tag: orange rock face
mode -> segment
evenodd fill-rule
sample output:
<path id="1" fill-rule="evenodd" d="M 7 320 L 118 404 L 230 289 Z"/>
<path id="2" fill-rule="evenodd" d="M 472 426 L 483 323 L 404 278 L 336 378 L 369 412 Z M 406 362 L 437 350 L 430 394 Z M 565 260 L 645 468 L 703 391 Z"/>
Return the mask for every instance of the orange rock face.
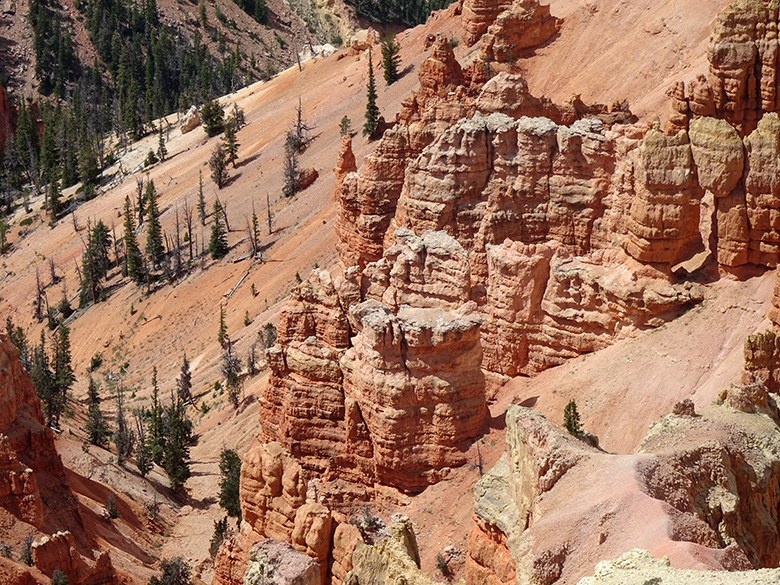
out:
<path id="1" fill-rule="evenodd" d="M 495 21 L 499 14 L 501 13 L 512 5 L 512 0 L 464 0 L 462 12 L 462 25 L 464 29 L 464 40 L 468 46 L 475 44 Z"/>
<path id="2" fill-rule="evenodd" d="M 515 0 L 508 8 L 497 15 L 494 23 L 490 25 L 481 39 L 481 53 L 486 60 L 502 63 L 513 63 L 523 50 L 541 45 L 550 39 L 560 29 L 561 21 L 550 14 L 550 5 L 540 5 L 539 0 Z"/>
<path id="3" fill-rule="evenodd" d="M 347 135 L 342 137 L 341 145 L 336 166 L 334 169 L 338 182 L 342 182 L 346 175 L 356 170 L 356 162 L 354 154 L 352 150 L 352 137 Z"/>

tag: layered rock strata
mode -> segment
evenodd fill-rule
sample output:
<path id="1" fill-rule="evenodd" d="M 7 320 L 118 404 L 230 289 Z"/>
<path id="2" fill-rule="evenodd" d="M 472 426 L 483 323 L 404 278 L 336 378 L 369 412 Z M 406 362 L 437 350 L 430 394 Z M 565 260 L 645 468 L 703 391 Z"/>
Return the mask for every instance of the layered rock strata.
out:
<path id="1" fill-rule="evenodd" d="M 30 377 L 21 366 L 16 349 L 4 335 L 0 340 L 0 506 L 3 512 L 13 516 L 12 521 L 29 524 L 30 533 L 40 536 L 32 546 L 33 563 L 37 572 L 31 574 L 25 564 L 5 568 L 23 582 L 38 582 L 40 573 L 50 578 L 56 568 L 62 570 L 72 585 L 95 585 L 116 580 L 117 576 L 107 552 L 95 552 L 91 537 L 85 532 L 77 501 L 70 489 L 62 462 L 56 450 L 52 431 L 45 425 L 40 403 Z"/>
<path id="2" fill-rule="evenodd" d="M 376 482 L 415 492 L 438 480 L 443 469 L 463 462 L 462 442 L 479 435 L 486 419 L 485 380 L 481 370 L 480 320 L 471 297 L 468 255 L 459 243 L 443 232 L 429 232 L 420 237 L 400 228 L 396 233 L 396 241 L 381 260 L 369 264 L 361 276 L 353 268 L 335 284 L 326 271 L 315 272 L 293 292 L 294 299 L 280 320 L 278 345 L 267 353 L 272 373 L 261 409 L 261 437 L 267 441 L 277 437 L 306 468 L 331 477 L 349 479 L 370 485 Z"/>
<path id="3" fill-rule="evenodd" d="M 497 15 L 494 22 L 481 37 L 481 54 L 488 61 L 503 63 L 513 63 L 524 50 L 544 44 L 561 29 L 561 21 L 550 14 L 550 5 L 540 5 L 539 0 L 516 0 L 510 5 Z"/>
<path id="4" fill-rule="evenodd" d="M 696 414 L 688 410 L 664 417 L 652 425 L 637 454 L 617 456 L 603 453 L 545 420 L 535 411 L 513 406 L 507 411 L 507 450 L 495 467 L 476 484 L 474 512 L 478 521 L 470 536 L 466 572 L 467 584 L 506 584 L 516 570 L 516 583 L 574 583 L 592 569 L 593 558 L 615 557 L 634 547 L 663 552 L 678 567 L 738 570 L 776 565 L 780 532 L 772 515 L 780 489 L 780 435 L 777 403 L 762 384 L 732 385 L 710 407 Z"/>

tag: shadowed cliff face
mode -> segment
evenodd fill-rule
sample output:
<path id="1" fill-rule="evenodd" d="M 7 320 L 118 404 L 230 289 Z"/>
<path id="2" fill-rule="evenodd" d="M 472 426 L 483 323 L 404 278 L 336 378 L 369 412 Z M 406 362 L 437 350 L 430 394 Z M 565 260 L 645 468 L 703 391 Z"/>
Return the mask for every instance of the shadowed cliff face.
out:
<path id="1" fill-rule="evenodd" d="M 65 573 L 70 583 L 81 585 L 93 585 L 117 578 L 107 551 L 102 551 L 92 560 L 93 539 L 86 531 L 78 507 L 77 499 L 70 489 L 60 457 L 56 450 L 52 431 L 45 426 L 40 403 L 29 376 L 21 366 L 16 349 L 6 337 L 0 339 L 0 508 L 15 517 L 17 526 L 30 525 L 36 538 L 32 546 L 33 569 L 8 561 L 6 571 L 30 582 L 47 582 L 57 568 Z M 13 522 L 2 530 L 13 529 Z M 81 556 L 89 550 L 89 557 Z"/>

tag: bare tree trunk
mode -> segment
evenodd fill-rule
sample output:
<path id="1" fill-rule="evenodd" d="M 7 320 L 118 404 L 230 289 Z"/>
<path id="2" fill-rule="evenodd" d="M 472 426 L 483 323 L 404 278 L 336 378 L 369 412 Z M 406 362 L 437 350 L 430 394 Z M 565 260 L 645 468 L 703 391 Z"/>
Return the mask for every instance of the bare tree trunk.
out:
<path id="1" fill-rule="evenodd" d="M 272 233 L 272 216 L 270 208 L 270 196 L 267 192 L 266 199 L 267 197 L 267 218 L 268 232 L 270 236 Z"/>

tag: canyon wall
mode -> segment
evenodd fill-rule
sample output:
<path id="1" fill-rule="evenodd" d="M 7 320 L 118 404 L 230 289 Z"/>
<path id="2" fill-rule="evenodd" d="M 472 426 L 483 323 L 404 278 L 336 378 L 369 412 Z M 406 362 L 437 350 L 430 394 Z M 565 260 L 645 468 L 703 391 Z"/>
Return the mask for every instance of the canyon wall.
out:
<path id="1" fill-rule="evenodd" d="M 97 550 L 91 536 L 87 534 L 78 508 L 78 501 L 70 489 L 60 457 L 56 450 L 52 430 L 45 426 L 40 403 L 30 377 L 21 366 L 15 346 L 3 335 L 0 339 L 0 516 L 12 515 L 14 523 L 26 523 L 36 538 L 32 546 L 33 570 L 23 564 L 9 561 L 3 570 L 29 582 L 41 582 L 41 576 L 51 577 L 56 569 L 62 570 L 72 585 L 95 585 L 116 579 L 117 575 L 107 552 Z"/>

